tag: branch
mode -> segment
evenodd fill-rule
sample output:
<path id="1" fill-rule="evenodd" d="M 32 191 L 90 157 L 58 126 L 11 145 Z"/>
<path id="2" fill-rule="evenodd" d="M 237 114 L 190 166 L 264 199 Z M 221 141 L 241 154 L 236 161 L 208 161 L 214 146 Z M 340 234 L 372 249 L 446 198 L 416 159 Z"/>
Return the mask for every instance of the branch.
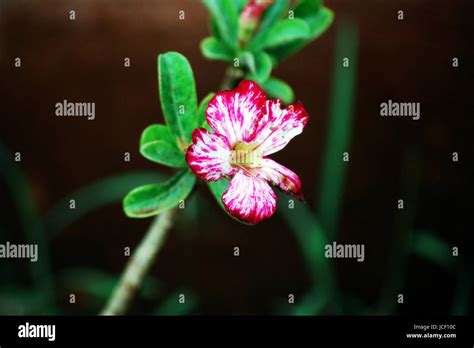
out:
<path id="1" fill-rule="evenodd" d="M 152 265 L 165 239 L 168 230 L 171 228 L 176 208 L 164 212 L 157 216 L 151 225 L 145 236 L 140 243 L 135 251 L 132 255 L 112 296 L 105 307 L 100 314 L 103 315 L 120 315 L 125 314 L 141 285 L 145 277 Z"/>

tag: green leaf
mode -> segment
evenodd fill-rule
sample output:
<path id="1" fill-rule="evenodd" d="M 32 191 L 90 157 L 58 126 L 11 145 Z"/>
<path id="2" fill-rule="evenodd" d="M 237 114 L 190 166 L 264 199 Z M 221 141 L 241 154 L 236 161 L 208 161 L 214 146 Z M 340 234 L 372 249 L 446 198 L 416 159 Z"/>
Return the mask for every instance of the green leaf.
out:
<path id="1" fill-rule="evenodd" d="M 172 208 L 177 205 L 189 195 L 195 183 L 195 175 L 187 169 L 180 172 L 167 181 L 163 183 L 147 185 L 139 187 L 131 191 L 125 198 L 123 202 L 124 211 L 128 217 L 141 218 L 152 216 Z"/>
<path id="2" fill-rule="evenodd" d="M 204 5 L 207 7 L 212 16 L 220 38 L 226 43 L 228 47 L 234 48 L 238 48 L 238 12 L 235 0 L 203 0 Z"/>
<path id="3" fill-rule="evenodd" d="M 296 238 L 313 283 L 318 285 L 318 291 L 319 295 L 315 302 L 311 306 L 312 314 L 319 314 L 329 302 L 337 296 L 337 280 L 335 276 L 334 265 L 332 261 L 324 256 L 325 247 L 329 242 L 320 223 L 307 204 L 295 200 L 293 209 L 288 209 L 286 204 L 279 204 L 277 210 L 287 226 L 291 229 Z M 307 314 L 308 308 L 302 308 L 297 306 L 294 310 L 296 314 Z M 281 203 L 290 198 L 284 197 L 282 193 L 277 193 L 278 199 Z"/>
<path id="4" fill-rule="evenodd" d="M 54 286 L 49 249 L 49 244 L 46 237 L 45 229 L 35 203 L 34 196 L 27 179 L 20 166 L 14 160 L 13 154 L 0 142 L 0 178 L 4 184 L 5 191 L 2 194 L 2 201 L 6 201 L 8 207 L 8 197 L 10 197 L 20 226 L 24 234 L 24 238 L 30 242 L 36 244 L 41 251 L 43 256 L 38 259 L 37 262 L 31 262 L 29 266 L 32 282 L 34 289 L 42 293 L 43 299 L 51 305 L 54 301 Z"/>
<path id="5" fill-rule="evenodd" d="M 300 3 L 295 9 L 295 16 L 304 20 L 308 25 L 310 29 L 310 36 L 311 40 L 315 40 L 318 37 L 330 26 L 332 22 L 334 17 L 334 13 L 329 9 L 321 5 L 321 1 L 317 1 L 320 5 L 318 6 L 311 3 L 311 0 L 307 0 Z"/>
<path id="6" fill-rule="evenodd" d="M 190 64 L 184 56 L 176 52 L 168 52 L 158 56 L 158 68 L 159 88 L 161 104 L 166 122 L 171 132 L 176 138 L 176 143 L 179 149 L 184 150 L 190 142 L 192 132 L 197 126 L 197 119 L 196 115 L 197 109 L 197 101 L 194 77 Z"/>
<path id="7" fill-rule="evenodd" d="M 279 47 L 275 47 L 270 50 L 270 53 L 280 60 L 282 60 L 292 55 L 312 41 L 316 39 L 329 28 L 333 21 L 334 15 L 330 9 L 322 6 L 317 10 L 313 7 L 306 4 L 315 0 L 308 0 L 306 1 L 302 1 L 299 6 L 295 10 L 295 16 L 305 21 L 309 29 L 309 35 L 307 39 L 301 39 L 296 41 Z M 313 8 L 313 10 L 309 12 L 309 8 Z"/>
<path id="8" fill-rule="evenodd" d="M 198 113 L 198 124 L 203 128 L 210 130 L 210 128 L 208 124 L 207 125 L 206 114 L 206 110 L 208 105 L 211 100 L 215 95 L 215 93 L 209 93 L 201 102 L 199 106 Z"/>
<path id="9" fill-rule="evenodd" d="M 210 190 L 220 207 L 226 211 L 224 206 L 222 202 L 222 196 L 225 191 L 228 187 L 229 184 L 229 180 L 224 179 L 220 179 L 222 180 L 211 182 L 207 182 L 208 186 Z"/>
<path id="10" fill-rule="evenodd" d="M 294 19 L 285 19 L 278 22 L 268 31 L 257 45 L 261 48 L 270 48 L 287 44 L 295 41 L 301 39 L 306 39 L 309 37 L 310 31 L 308 26 L 305 21 L 301 19 L 296 18 Z"/>
<path id="11" fill-rule="evenodd" d="M 450 246 L 444 241 L 431 233 L 422 231 L 420 232 L 414 233 L 411 243 L 412 252 L 418 256 L 434 263 L 450 271 L 452 270 L 456 270 L 456 260 L 452 256 L 452 251 Z"/>
<path id="12" fill-rule="evenodd" d="M 58 277 L 58 283 L 66 290 L 76 289 L 76 291 L 97 297 L 103 301 L 107 299 L 119 282 L 118 276 L 106 273 L 100 270 L 85 268 L 72 268 L 61 272 Z M 144 280 L 139 292 L 140 297 L 150 299 L 156 299 L 163 285 L 153 277 L 147 277 Z"/>
<path id="13" fill-rule="evenodd" d="M 240 53 L 239 58 L 243 63 L 243 64 L 251 73 L 255 73 L 256 71 L 256 67 L 255 58 L 252 52 L 248 51 L 244 51 Z"/>
<path id="14" fill-rule="evenodd" d="M 248 74 L 248 78 L 257 82 L 260 84 L 267 80 L 270 76 L 272 69 L 272 61 L 270 57 L 265 51 L 260 51 L 254 54 L 255 72 Z"/>
<path id="15" fill-rule="evenodd" d="M 325 143 L 321 165 L 320 183 L 317 189 L 318 199 L 317 212 L 321 222 L 330 237 L 334 239 L 338 227 L 344 194 L 344 188 L 348 167 L 341 162 L 341 154 L 350 150 L 350 146 L 354 119 L 357 76 L 358 40 L 357 27 L 349 22 L 340 22 L 336 34 L 332 81 Z M 350 67 L 344 67 L 339 63 L 345 57 L 350 57 Z"/>
<path id="16" fill-rule="evenodd" d="M 217 26 L 216 20 L 213 18 L 212 17 L 209 21 L 209 28 L 211 35 L 211 36 L 215 37 L 220 40 L 223 38 L 220 35 L 219 30 Z"/>
<path id="17" fill-rule="evenodd" d="M 197 308 L 198 304 L 198 299 L 195 293 L 190 290 L 186 289 L 179 289 L 172 293 L 154 310 L 153 315 L 161 315 L 159 316 L 171 315 L 175 316 L 178 315 L 187 315 L 193 312 Z M 183 304 L 177 301 L 181 294 L 185 294 L 186 300 Z"/>
<path id="18" fill-rule="evenodd" d="M 173 137 L 170 132 L 168 126 L 157 124 L 148 127 L 143 131 L 140 142 L 140 153 L 146 158 L 152 161 L 171 167 L 178 168 L 187 166 L 184 155 L 177 147 L 174 142 Z"/>
<path id="19" fill-rule="evenodd" d="M 274 2 L 271 6 L 266 9 L 262 17 L 260 25 L 258 30 L 249 44 L 248 47 L 253 49 L 258 46 L 258 44 L 265 36 L 268 32 L 283 15 L 288 8 L 289 4 L 289 0 L 279 0 Z"/>
<path id="20" fill-rule="evenodd" d="M 245 5 L 250 1 L 248 0 L 235 0 L 238 13 L 240 13 L 243 9 Z"/>
<path id="21" fill-rule="evenodd" d="M 262 87 L 268 95 L 275 99 L 279 99 L 285 104 L 291 104 L 294 99 L 294 94 L 291 88 L 288 84 L 281 80 L 276 78 L 271 77 L 263 83 Z"/>
<path id="22" fill-rule="evenodd" d="M 203 56 L 211 60 L 221 60 L 230 62 L 234 58 L 232 53 L 227 47 L 224 43 L 215 37 L 208 37 L 201 41 L 200 46 L 201 51 Z"/>

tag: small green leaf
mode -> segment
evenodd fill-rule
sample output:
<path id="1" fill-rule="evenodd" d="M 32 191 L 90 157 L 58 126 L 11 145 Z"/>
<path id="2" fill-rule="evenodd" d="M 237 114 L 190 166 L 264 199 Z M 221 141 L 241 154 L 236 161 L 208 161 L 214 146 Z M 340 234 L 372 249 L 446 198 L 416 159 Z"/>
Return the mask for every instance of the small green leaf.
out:
<path id="1" fill-rule="evenodd" d="M 187 165 L 184 156 L 183 152 L 180 151 L 175 144 L 172 136 L 167 126 L 158 124 L 147 127 L 143 132 L 140 141 L 140 151 L 143 156 L 151 161 L 175 168 L 185 167 Z"/>
<path id="2" fill-rule="evenodd" d="M 223 42 L 218 39 L 214 37 L 208 37 L 201 41 L 200 46 L 203 56 L 211 60 L 221 60 L 230 62 L 234 58 L 232 53 Z"/>
<path id="3" fill-rule="evenodd" d="M 228 47 L 237 48 L 238 46 L 238 12 L 235 0 L 203 0 L 204 5 L 206 6 L 213 17 L 220 38 L 225 42 Z"/>
<path id="4" fill-rule="evenodd" d="M 316 39 L 329 28 L 333 21 L 334 15 L 332 11 L 326 7 L 320 6 L 318 7 L 314 1 L 321 2 L 318 0 L 307 0 L 301 2 L 299 6 L 295 10 L 295 16 L 302 19 L 307 23 L 309 30 L 309 37 L 306 39 L 302 39 L 279 47 L 275 47 L 270 50 L 270 53 L 280 60 L 282 60 L 292 55 L 312 41 Z"/>
<path id="5" fill-rule="evenodd" d="M 243 63 L 243 65 L 247 68 L 249 72 L 254 73 L 256 72 L 256 67 L 255 58 L 252 52 L 246 51 L 240 53 L 239 58 Z"/>
<path id="6" fill-rule="evenodd" d="M 139 218 L 143 218 L 155 215 L 172 208 L 179 204 L 180 201 L 185 199 L 190 193 L 195 183 L 195 176 L 189 169 L 185 169 L 174 176 L 170 179 L 163 183 L 147 185 L 139 187 L 131 191 L 125 198 L 123 202 L 124 211 L 128 217 Z"/>
<path id="7" fill-rule="evenodd" d="M 279 79 L 271 77 L 262 84 L 262 87 L 268 95 L 274 98 L 279 99 L 285 104 L 291 104 L 294 99 L 294 95 L 293 91 L 289 85 L 283 81 Z"/>
<path id="8" fill-rule="evenodd" d="M 323 7 L 317 14 L 313 16 L 309 16 L 304 18 L 310 29 L 310 36 L 311 40 L 315 40 L 323 33 L 327 30 L 333 21 L 334 17 L 334 13 L 330 9 Z"/>
<path id="9" fill-rule="evenodd" d="M 252 49 L 259 47 L 259 43 L 277 22 L 281 18 L 288 8 L 289 4 L 289 0 L 279 0 L 274 2 L 271 6 L 266 9 L 262 17 L 260 25 L 258 30 L 249 44 L 248 47 Z"/>
<path id="10" fill-rule="evenodd" d="M 219 30 L 217 26 L 216 20 L 213 18 L 212 17 L 209 21 L 209 28 L 211 35 L 212 36 L 220 40 L 223 38 L 220 35 Z"/>
<path id="11" fill-rule="evenodd" d="M 295 41 L 301 39 L 308 39 L 310 32 L 308 24 L 302 19 L 294 18 L 296 19 L 287 19 L 281 20 L 274 25 L 264 36 L 258 44 L 259 47 L 264 48 L 270 48 L 287 44 Z"/>
<path id="12" fill-rule="evenodd" d="M 201 102 L 199 106 L 198 113 L 198 123 L 200 127 L 205 128 L 209 130 L 210 128 L 207 123 L 206 116 L 206 110 L 208 105 L 211 100 L 215 95 L 215 93 L 209 93 Z"/>
<path id="13" fill-rule="evenodd" d="M 176 138 L 176 143 L 179 149 L 184 150 L 190 142 L 191 133 L 197 126 L 197 119 L 196 115 L 197 109 L 197 101 L 194 77 L 190 64 L 184 56 L 176 52 L 168 52 L 158 56 L 158 72 L 160 99 L 162 108 L 166 122 L 171 132 Z"/>
<path id="14" fill-rule="evenodd" d="M 257 82 L 260 84 L 267 80 L 270 76 L 272 69 L 272 61 L 270 57 L 265 51 L 260 51 L 254 54 L 255 72 L 248 74 L 248 78 Z"/>

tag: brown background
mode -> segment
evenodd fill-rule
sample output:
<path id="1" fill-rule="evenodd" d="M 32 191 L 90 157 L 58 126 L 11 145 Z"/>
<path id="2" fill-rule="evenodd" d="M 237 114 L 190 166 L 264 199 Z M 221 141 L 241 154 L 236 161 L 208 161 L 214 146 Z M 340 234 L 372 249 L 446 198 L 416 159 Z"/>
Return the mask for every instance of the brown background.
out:
<path id="1" fill-rule="evenodd" d="M 399 1 L 365 0 L 327 0 L 325 4 L 337 14 L 335 22 L 325 35 L 277 68 L 274 74 L 290 83 L 311 115 L 311 120 L 303 133 L 275 158 L 301 175 L 309 205 L 315 206 L 329 104 L 335 33 L 339 22 L 348 18 L 359 26 L 359 69 L 351 156 L 340 227 L 340 240 L 366 244 L 366 262 L 337 261 L 339 284 L 345 292 L 359 296 L 369 305 L 374 302 L 384 280 L 387 261 L 394 239 L 395 202 L 400 193 L 402 157 L 406 149 L 417 149 L 421 159 L 422 177 L 418 195 L 417 228 L 430 230 L 467 253 L 469 246 L 466 235 L 467 199 L 472 203 L 472 137 L 473 20 L 474 2 L 466 0 Z M 166 172 L 165 168 L 147 161 L 138 154 L 137 144 L 140 134 L 147 125 L 163 121 L 157 91 L 156 56 L 171 49 L 183 53 L 192 63 L 200 99 L 219 86 L 225 67 L 225 63 L 206 61 L 199 52 L 199 41 L 208 35 L 206 10 L 198 0 L 142 0 L 20 1 L 2 1 L 0 8 L 0 110 L 1 116 L 0 139 L 10 150 L 22 152 L 22 166 L 33 188 L 35 201 L 43 215 L 56 202 L 83 185 L 103 177 L 132 170 L 147 169 Z M 212 221 L 197 220 L 195 225 L 172 232 L 153 270 L 169 290 L 179 286 L 190 287 L 198 293 L 201 313 L 268 313 L 274 300 L 289 293 L 304 294 L 310 283 L 295 239 L 278 216 L 251 229 L 234 222 L 224 215 L 215 204 L 208 204 L 214 212 Z M 127 220 L 118 204 L 90 214 L 63 232 L 53 245 L 54 271 L 76 266 L 87 266 L 118 273 L 124 267 L 123 247 L 138 243 L 151 220 Z M 409 311 L 448 312 L 453 288 L 439 268 L 412 258 L 407 287 Z M 96 102 L 95 121 L 54 117 L 54 104 L 64 100 Z M 421 120 L 379 117 L 379 104 L 388 99 L 421 103 Z M 460 152 L 460 162 L 454 165 L 450 159 L 453 151 Z M 451 65 L 451 57 L 459 57 L 461 67 L 454 69 Z M 22 57 L 22 69 L 13 67 L 14 57 Z M 133 155 L 130 163 L 123 162 L 123 154 L 127 150 Z M 240 246 L 241 257 L 232 257 L 233 246 Z M 397 21 L 396 14 L 400 8 L 404 11 L 405 21 Z M 131 58 L 131 68 L 123 68 L 123 57 Z M 68 15 L 71 9 L 76 11 L 76 21 L 70 21 Z M 178 10 L 185 10 L 186 20 L 178 20 Z M 434 308 L 431 299 L 435 296 L 441 299 Z M 2 206 L 9 205 L 2 197 Z"/>

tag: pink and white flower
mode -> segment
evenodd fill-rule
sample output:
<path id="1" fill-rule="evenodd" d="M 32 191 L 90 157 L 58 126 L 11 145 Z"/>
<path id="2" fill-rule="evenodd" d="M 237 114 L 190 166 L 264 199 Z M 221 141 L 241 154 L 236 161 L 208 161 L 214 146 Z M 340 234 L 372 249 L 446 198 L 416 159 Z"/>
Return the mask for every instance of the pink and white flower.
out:
<path id="1" fill-rule="evenodd" d="M 254 21 L 258 21 L 262 15 L 265 10 L 272 4 L 273 0 L 249 0 L 249 1 L 245 6 L 241 13 L 240 17 L 240 21 L 243 22 L 247 21 L 249 22 Z"/>
<path id="2" fill-rule="evenodd" d="M 301 133 L 308 120 L 307 113 L 301 104 L 297 103 L 282 110 L 279 100 L 267 100 L 266 95 L 255 82 L 246 80 L 240 83 L 236 89 L 220 92 L 209 102 L 206 111 L 207 122 L 214 132 L 212 133 L 203 128 L 195 129 L 192 135 L 192 143 L 187 149 L 186 160 L 193 172 L 200 178 L 208 182 L 232 177 L 230 184 L 222 196 L 223 205 L 231 215 L 246 223 L 255 224 L 271 216 L 275 212 L 277 198 L 270 184 L 302 200 L 302 184 L 297 174 L 267 157 L 285 147 L 292 138 Z"/>

